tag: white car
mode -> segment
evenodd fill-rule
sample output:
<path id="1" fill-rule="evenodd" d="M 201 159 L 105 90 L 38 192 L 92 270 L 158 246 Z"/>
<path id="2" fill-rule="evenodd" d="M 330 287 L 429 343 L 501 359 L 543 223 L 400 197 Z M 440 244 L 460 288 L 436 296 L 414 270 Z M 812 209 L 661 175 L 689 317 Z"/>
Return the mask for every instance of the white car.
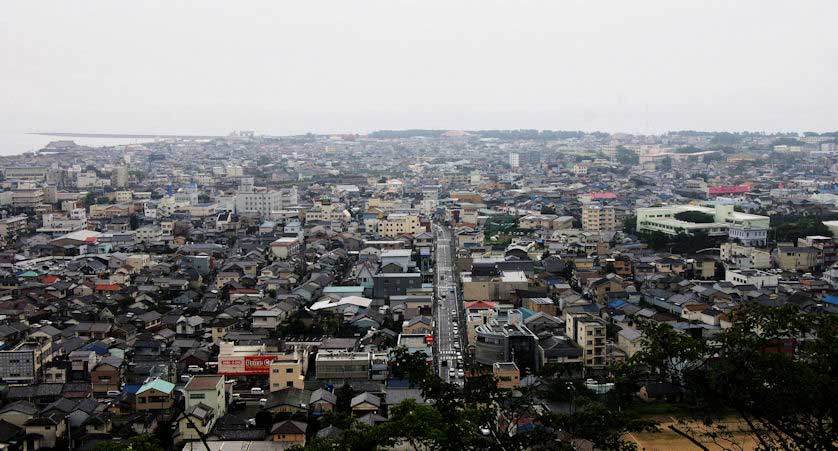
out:
<path id="1" fill-rule="evenodd" d="M 456 377 L 456 371 L 454 368 L 450 368 L 448 374 L 449 374 L 449 378 L 453 378 Z"/>
<path id="2" fill-rule="evenodd" d="M 464 378 L 464 371 L 463 369 L 459 369 L 458 371 L 457 369 L 457 376 L 460 378 Z"/>
<path id="3" fill-rule="evenodd" d="M 257 387 L 253 387 L 252 389 L 251 387 L 250 393 L 253 395 L 260 395 L 264 394 L 264 390 L 261 388 Z"/>

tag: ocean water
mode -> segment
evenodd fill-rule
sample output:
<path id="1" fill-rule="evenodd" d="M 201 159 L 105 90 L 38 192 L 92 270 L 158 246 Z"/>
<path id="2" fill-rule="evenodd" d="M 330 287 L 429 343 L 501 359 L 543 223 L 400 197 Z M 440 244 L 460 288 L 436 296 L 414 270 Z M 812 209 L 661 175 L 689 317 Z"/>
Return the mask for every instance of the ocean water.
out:
<path id="1" fill-rule="evenodd" d="M 43 135 L 36 135 L 18 132 L 0 132 L 0 156 L 18 155 L 23 153 L 40 149 L 52 141 L 63 140 L 71 140 L 80 145 L 97 147 L 141 143 L 151 141 L 150 139 L 124 138 L 88 138 L 47 136 Z"/>

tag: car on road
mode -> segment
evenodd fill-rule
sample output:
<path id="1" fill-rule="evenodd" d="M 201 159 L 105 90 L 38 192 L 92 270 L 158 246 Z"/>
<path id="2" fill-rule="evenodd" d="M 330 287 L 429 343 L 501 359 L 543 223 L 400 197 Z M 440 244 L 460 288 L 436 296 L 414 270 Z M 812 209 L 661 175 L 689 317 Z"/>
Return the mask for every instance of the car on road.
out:
<path id="1" fill-rule="evenodd" d="M 457 377 L 462 378 L 464 378 L 464 370 L 462 369 L 458 369 L 457 372 Z"/>
<path id="2" fill-rule="evenodd" d="M 449 378 L 453 378 L 456 377 L 457 372 L 456 369 L 452 368 L 450 368 L 449 371 Z"/>
<path id="3" fill-rule="evenodd" d="M 253 395 L 263 395 L 265 390 L 259 387 L 253 387 L 252 389 L 251 387 L 250 393 Z"/>

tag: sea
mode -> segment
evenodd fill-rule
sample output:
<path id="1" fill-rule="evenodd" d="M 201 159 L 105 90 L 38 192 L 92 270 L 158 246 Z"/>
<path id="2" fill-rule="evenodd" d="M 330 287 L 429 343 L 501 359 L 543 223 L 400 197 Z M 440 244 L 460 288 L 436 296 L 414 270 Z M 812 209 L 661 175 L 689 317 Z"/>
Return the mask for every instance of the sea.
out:
<path id="1" fill-rule="evenodd" d="M 53 136 L 30 134 L 19 132 L 4 132 L 0 131 L 0 156 L 7 156 L 18 155 L 27 152 L 38 150 L 42 148 L 52 141 L 63 140 L 70 140 L 79 145 L 94 147 L 101 147 L 118 145 L 133 144 L 152 141 L 151 139 L 145 138 L 81 137 L 69 137 Z"/>

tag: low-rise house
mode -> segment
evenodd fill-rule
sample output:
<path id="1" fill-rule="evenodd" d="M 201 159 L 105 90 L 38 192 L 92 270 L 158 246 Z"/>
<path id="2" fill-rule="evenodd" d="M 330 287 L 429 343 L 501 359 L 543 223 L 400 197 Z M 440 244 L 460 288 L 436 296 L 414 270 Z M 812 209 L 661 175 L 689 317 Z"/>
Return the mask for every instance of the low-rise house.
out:
<path id="1" fill-rule="evenodd" d="M 24 423 L 24 429 L 26 433 L 26 438 L 25 449 L 30 450 L 35 450 L 43 448 L 51 448 L 55 446 L 59 438 L 65 437 L 67 424 L 62 415 L 58 413 L 53 413 L 46 415 L 42 415 L 34 417 Z"/>
<path id="2" fill-rule="evenodd" d="M 169 410 L 172 406 L 174 401 L 173 396 L 175 385 L 162 379 L 157 378 L 142 385 L 135 395 L 135 410 L 140 412 L 151 411 L 162 411 Z"/>
<path id="3" fill-rule="evenodd" d="M 306 437 L 307 423 L 290 420 L 285 420 L 274 425 L 271 429 L 271 433 L 272 441 L 281 443 L 288 446 L 299 445 L 304 446 L 306 442 Z"/>
<path id="4" fill-rule="evenodd" d="M 312 392 L 309 405 L 311 414 L 317 416 L 333 411 L 337 403 L 337 396 L 333 393 L 321 388 Z"/>
<path id="5" fill-rule="evenodd" d="M 109 356 L 104 358 L 95 365 L 90 372 L 91 387 L 94 394 L 104 394 L 108 392 L 119 390 L 122 380 L 122 358 Z"/>
<path id="6" fill-rule="evenodd" d="M 279 310 L 270 309 L 268 310 L 258 310 L 252 313 L 252 327 L 256 329 L 267 329 L 274 330 L 279 327 L 283 319 L 283 312 Z"/>
<path id="7" fill-rule="evenodd" d="M 368 392 L 364 392 L 358 395 L 357 395 L 351 399 L 350 405 L 353 415 L 360 417 L 370 413 L 378 413 L 381 408 L 381 399 L 377 396 Z"/>

